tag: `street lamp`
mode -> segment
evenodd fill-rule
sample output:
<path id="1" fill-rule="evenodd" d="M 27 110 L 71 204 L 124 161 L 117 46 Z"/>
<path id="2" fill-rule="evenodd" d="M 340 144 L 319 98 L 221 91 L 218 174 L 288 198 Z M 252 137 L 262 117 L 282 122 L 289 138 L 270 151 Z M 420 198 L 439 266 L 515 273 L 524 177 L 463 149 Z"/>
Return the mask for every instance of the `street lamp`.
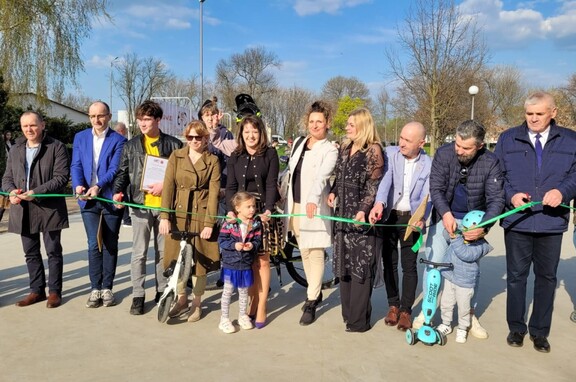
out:
<path id="1" fill-rule="evenodd" d="M 474 120 L 474 98 L 477 93 L 478 95 L 479 89 L 477 86 L 473 85 L 469 87 L 468 91 L 471 96 L 472 100 L 471 101 L 471 120 Z"/>
<path id="2" fill-rule="evenodd" d="M 113 93 L 112 95 L 113 83 L 113 68 L 114 62 L 116 62 L 119 58 L 120 57 L 115 57 L 114 59 L 110 61 L 110 99 L 109 101 L 110 113 L 112 113 L 112 99 Z"/>
<path id="3" fill-rule="evenodd" d="M 205 0 L 199 0 L 200 4 L 200 57 L 200 68 L 201 88 L 201 92 L 200 103 L 201 105 L 204 100 L 203 92 L 204 90 L 203 83 L 203 4 Z"/>

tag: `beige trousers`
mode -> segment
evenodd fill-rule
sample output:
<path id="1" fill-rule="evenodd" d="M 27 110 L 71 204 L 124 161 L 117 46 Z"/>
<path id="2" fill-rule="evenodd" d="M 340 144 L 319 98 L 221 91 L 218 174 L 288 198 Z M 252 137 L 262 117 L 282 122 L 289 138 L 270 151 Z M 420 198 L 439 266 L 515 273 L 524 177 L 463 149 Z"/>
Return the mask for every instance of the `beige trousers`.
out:
<path id="1" fill-rule="evenodd" d="M 318 297 L 321 290 L 325 264 L 324 257 L 324 248 L 299 248 L 308 285 L 307 292 L 307 300 L 316 300 Z M 300 239 L 300 219 L 307 219 L 307 217 L 292 217 L 290 220 L 290 227 L 299 243 Z M 301 206 L 299 203 L 294 203 L 292 214 L 299 214 Z"/>

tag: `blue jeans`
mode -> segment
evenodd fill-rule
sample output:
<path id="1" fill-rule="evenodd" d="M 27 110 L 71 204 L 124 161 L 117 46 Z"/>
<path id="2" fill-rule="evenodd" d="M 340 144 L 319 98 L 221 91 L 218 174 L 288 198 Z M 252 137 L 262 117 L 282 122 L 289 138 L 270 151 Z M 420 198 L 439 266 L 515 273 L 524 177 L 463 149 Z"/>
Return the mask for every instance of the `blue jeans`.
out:
<path id="1" fill-rule="evenodd" d="M 92 289 L 100 290 L 105 289 L 112 289 L 117 265 L 119 232 L 122 222 L 123 210 L 119 210 L 110 204 L 95 200 L 89 200 L 81 211 L 81 215 L 83 220 L 88 241 L 88 247 L 89 275 Z M 102 245 L 101 252 L 98 247 L 98 228 L 101 223 Z"/>

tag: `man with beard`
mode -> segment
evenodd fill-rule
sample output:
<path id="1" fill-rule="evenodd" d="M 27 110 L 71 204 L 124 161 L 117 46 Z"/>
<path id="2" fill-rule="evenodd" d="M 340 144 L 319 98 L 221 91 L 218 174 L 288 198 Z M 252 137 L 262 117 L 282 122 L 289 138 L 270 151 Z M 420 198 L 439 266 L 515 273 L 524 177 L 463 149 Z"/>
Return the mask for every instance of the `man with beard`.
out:
<path id="1" fill-rule="evenodd" d="M 430 193 L 433 209 L 426 245 L 426 254 L 428 261 L 441 262 L 450 242 L 445 238 L 444 230 L 452 237 L 463 217 L 470 211 L 475 210 L 485 211 L 483 222 L 500 214 L 504 206 L 503 178 L 498 159 L 493 153 L 486 149 L 484 144 L 485 132 L 483 125 L 476 121 L 469 120 L 462 123 L 457 127 L 455 142 L 444 145 L 436 151 L 432 164 L 430 176 Z M 488 337 L 488 333 L 480 324 L 474 313 L 475 300 L 477 295 L 478 282 L 475 289 L 471 312 L 472 316 L 470 332 L 474 337 L 484 339 Z M 487 231 L 487 226 L 463 232 L 465 241 L 473 241 L 484 236 Z M 425 319 L 421 313 L 414 321 L 413 326 L 418 329 Z M 423 278 L 424 294 L 426 282 L 426 269 Z"/>

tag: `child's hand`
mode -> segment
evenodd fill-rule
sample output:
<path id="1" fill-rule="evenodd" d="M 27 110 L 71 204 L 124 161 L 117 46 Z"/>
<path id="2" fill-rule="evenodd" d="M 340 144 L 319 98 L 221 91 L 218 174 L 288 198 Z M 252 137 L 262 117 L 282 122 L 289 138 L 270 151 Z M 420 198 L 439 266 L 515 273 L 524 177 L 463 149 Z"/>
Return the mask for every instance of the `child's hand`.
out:
<path id="1" fill-rule="evenodd" d="M 244 243 L 243 248 L 244 251 L 251 251 L 253 248 L 253 244 L 250 242 L 246 242 L 248 243 Z"/>
<path id="2" fill-rule="evenodd" d="M 242 251 L 244 247 L 244 244 L 239 242 L 235 243 L 235 249 L 238 251 Z"/>

